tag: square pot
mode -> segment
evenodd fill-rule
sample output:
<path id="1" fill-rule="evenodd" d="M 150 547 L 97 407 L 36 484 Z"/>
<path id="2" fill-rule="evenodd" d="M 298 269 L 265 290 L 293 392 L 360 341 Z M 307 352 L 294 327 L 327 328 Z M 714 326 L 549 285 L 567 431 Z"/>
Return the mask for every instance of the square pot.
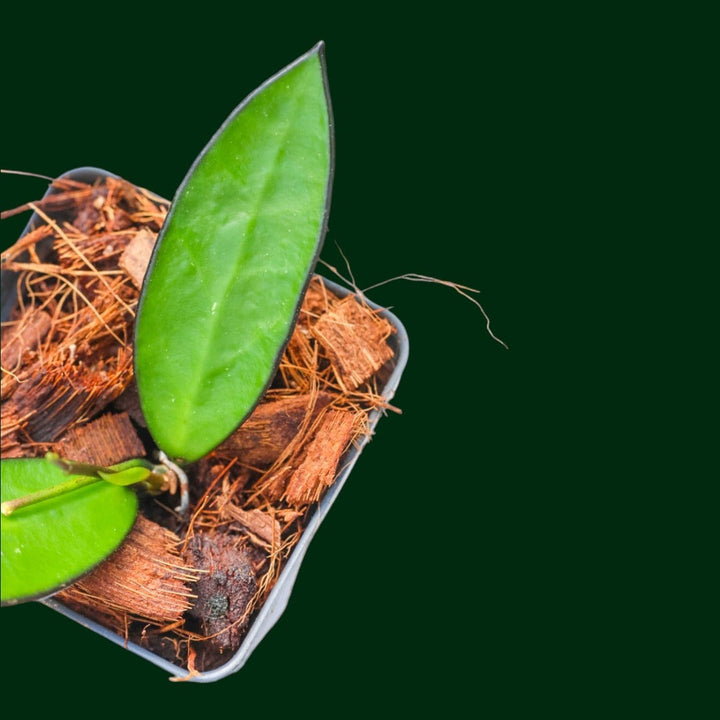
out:
<path id="1" fill-rule="evenodd" d="M 263 638 L 279 619 L 287 605 L 302 562 L 309 545 L 346 481 L 364 446 L 371 436 L 382 413 L 375 409 L 369 416 L 369 432 L 348 450 L 339 464 L 342 468 L 334 482 L 327 490 L 312 513 L 300 538 L 285 561 L 285 565 L 267 598 L 256 614 L 238 650 L 221 666 L 188 678 L 196 682 L 212 682 L 240 670 Z M 187 670 L 175 665 L 136 643 L 127 641 L 111 630 L 67 607 L 52 596 L 40 602 L 165 670 L 172 676 L 182 678 L 189 674 Z M 387 379 L 378 391 L 386 401 L 392 400 L 408 358 L 408 338 L 404 328 L 396 316 L 368 301 L 368 305 L 379 312 L 394 327 L 395 333 L 387 340 L 394 352 L 393 367 Z M 2 271 L 2 320 L 7 319 L 15 303 L 15 284 L 9 271 Z M 111 173 L 93 167 L 82 167 L 65 173 L 61 177 L 88 183 L 107 177 L 118 177 Z M 342 297 L 352 292 L 329 279 L 321 278 L 330 291 Z M 34 213 L 26 227 L 23 235 L 44 221 Z M 45 196 L 58 191 L 50 187 Z"/>

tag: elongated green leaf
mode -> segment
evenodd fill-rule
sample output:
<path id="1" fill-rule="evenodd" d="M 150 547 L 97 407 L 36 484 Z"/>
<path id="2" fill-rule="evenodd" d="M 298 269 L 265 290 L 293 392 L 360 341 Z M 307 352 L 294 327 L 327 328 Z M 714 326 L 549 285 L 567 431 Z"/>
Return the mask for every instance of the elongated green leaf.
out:
<path id="1" fill-rule="evenodd" d="M 132 490 L 100 481 L 88 486 L 17 510 L 10 517 L 1 516 L 2 549 L 1 570 L 1 589 L 2 605 L 13 604 L 45 596 L 71 583 L 90 570 L 118 547 L 133 525 L 137 511 L 137 496 Z M 68 481 L 68 476 L 59 468 L 43 459 L 8 459 L 2 461 L 2 502 L 8 501 Z"/>
<path id="2" fill-rule="evenodd" d="M 267 82 L 242 102 L 200 155 L 180 187 L 159 238 L 144 283 L 136 326 L 135 368 L 143 412 L 156 444 L 175 460 L 194 461 L 213 449 L 250 413 L 271 380 L 293 326 L 303 294 L 316 261 L 326 229 L 332 174 L 332 127 L 321 43 Z"/>

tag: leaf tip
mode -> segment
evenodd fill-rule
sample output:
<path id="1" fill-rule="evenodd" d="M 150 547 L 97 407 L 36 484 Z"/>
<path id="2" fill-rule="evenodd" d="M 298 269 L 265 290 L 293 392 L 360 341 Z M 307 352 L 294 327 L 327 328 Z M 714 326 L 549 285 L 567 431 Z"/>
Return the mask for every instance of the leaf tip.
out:
<path id="1" fill-rule="evenodd" d="M 325 46 L 325 41 L 320 40 L 308 51 L 297 60 L 300 61 L 311 58 L 317 57 L 320 66 L 323 70 L 324 75 L 326 71 Z"/>

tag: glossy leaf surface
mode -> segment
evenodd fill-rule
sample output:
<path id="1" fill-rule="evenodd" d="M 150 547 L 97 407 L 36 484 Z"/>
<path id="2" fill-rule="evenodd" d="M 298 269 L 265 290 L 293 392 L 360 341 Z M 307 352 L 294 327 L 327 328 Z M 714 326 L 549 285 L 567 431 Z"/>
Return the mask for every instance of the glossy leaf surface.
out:
<path id="1" fill-rule="evenodd" d="M 13 604 L 46 596 L 71 583 L 89 571 L 117 548 L 133 526 L 137 512 L 137 496 L 133 490 L 99 481 L 91 485 L 17 510 L 9 517 L 1 516 L 2 530 L 1 590 L 2 604 Z M 7 459 L 2 461 L 2 501 L 11 500 L 67 481 L 69 476 L 59 468 L 43 459 Z"/>
<path id="2" fill-rule="evenodd" d="M 144 284 L 137 318 L 135 368 L 143 412 L 154 440 L 167 455 L 179 461 L 195 461 L 210 451 L 234 430 L 256 405 L 272 378 L 295 321 L 302 296 L 317 259 L 326 229 L 332 174 L 332 127 L 322 45 L 318 45 L 248 96 L 222 126 L 194 164 L 179 189 L 158 240 Z"/>

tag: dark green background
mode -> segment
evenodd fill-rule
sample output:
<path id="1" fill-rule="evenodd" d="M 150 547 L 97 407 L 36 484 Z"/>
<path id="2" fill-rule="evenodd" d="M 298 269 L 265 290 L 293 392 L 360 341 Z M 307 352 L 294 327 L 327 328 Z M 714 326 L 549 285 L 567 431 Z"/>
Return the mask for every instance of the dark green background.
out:
<path id="1" fill-rule="evenodd" d="M 2 48 L 3 94 L 2 167 L 54 175 L 85 164 L 102 167 L 170 198 L 197 154 L 235 105 L 262 81 L 323 39 L 336 124 L 336 173 L 325 260 L 340 265 L 340 245 L 361 288 L 409 271 L 476 287 L 496 333 L 510 346 L 507 351 L 489 337 L 480 311 L 447 287 L 396 281 L 369 294 L 374 301 L 392 307 L 410 336 L 410 359 L 395 400 L 404 413 L 384 418 L 311 546 L 286 612 L 240 673 L 207 686 L 170 684 L 162 671 L 37 604 L 1 610 L 3 653 L 13 658 L 3 675 L 7 687 L 30 675 L 44 688 L 31 696 L 39 711 L 90 685 L 121 710 L 164 716 L 344 717 L 351 710 L 362 715 L 532 717 L 542 710 L 583 718 L 634 688 L 633 659 L 645 645 L 641 609 L 621 600 L 639 580 L 629 569 L 618 577 L 613 562 L 637 502 L 621 488 L 623 511 L 617 516 L 608 456 L 631 440 L 615 428 L 629 412 L 613 406 L 613 374 L 628 364 L 629 332 L 607 306 L 632 261 L 632 240 L 640 231 L 636 178 L 649 157 L 648 126 L 635 118 L 647 95 L 655 54 L 637 51 L 637 41 L 651 34 L 652 19 L 511 6 L 505 10 L 403 9 L 363 4 L 309 10 L 300 4 L 257 11 L 239 5 L 232 16 L 205 3 L 172 15 L 129 6 L 91 7 L 81 16 L 68 8 L 7 21 Z M 43 195 L 43 181 L 3 176 L 2 209 Z M 2 223 L 3 243 L 13 242 L 25 221 Z"/>

